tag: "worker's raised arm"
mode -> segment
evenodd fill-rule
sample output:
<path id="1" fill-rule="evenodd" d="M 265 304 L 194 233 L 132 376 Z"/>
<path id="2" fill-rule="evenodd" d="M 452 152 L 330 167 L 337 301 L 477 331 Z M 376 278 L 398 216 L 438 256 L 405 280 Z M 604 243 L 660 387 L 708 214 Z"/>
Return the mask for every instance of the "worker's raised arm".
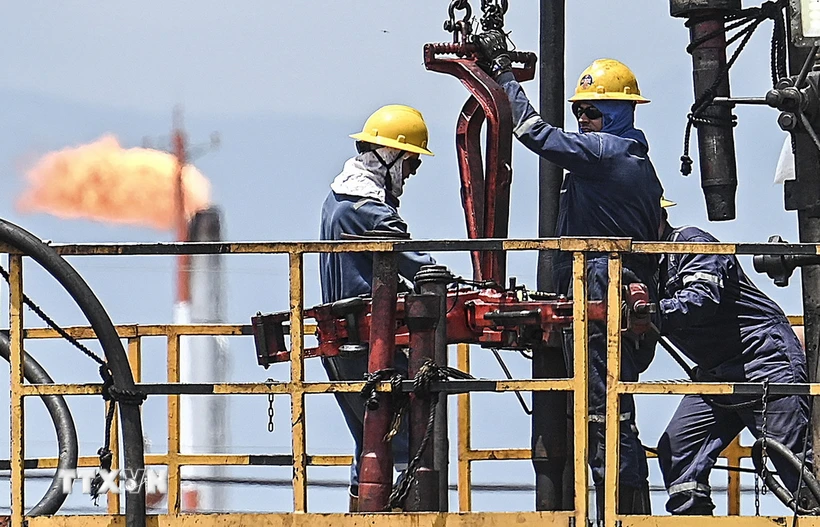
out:
<path id="1" fill-rule="evenodd" d="M 545 159 L 574 173 L 583 174 L 590 171 L 601 160 L 603 153 L 603 141 L 598 133 L 579 133 L 567 132 L 544 121 L 534 109 L 524 91 L 511 72 L 505 72 L 498 76 L 497 81 L 506 92 L 511 105 L 514 135 L 529 149 Z"/>
<path id="2" fill-rule="evenodd" d="M 479 63 L 484 70 L 488 72 L 505 91 L 511 105 L 514 135 L 528 148 L 543 158 L 577 174 L 592 174 L 597 163 L 601 160 L 604 148 L 602 138 L 597 134 L 569 133 L 544 121 L 532 106 L 524 91 L 512 73 L 512 65 L 506 42 L 506 35 L 499 31 L 493 30 L 478 35 L 476 41 L 481 59 Z"/>

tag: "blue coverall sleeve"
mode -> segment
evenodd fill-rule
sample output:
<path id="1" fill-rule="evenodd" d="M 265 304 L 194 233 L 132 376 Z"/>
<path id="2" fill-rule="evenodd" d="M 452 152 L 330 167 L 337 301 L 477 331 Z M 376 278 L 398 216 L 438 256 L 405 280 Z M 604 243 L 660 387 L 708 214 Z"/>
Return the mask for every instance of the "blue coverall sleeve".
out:
<path id="1" fill-rule="evenodd" d="M 602 159 L 604 146 L 601 135 L 597 133 L 575 133 L 567 132 L 544 121 L 532 106 L 523 89 L 511 73 L 503 73 L 497 80 L 507 94 L 511 105 L 513 121 L 513 131 L 516 137 L 529 149 L 545 159 L 577 175 L 593 175 L 595 166 Z"/>
<path id="2" fill-rule="evenodd" d="M 375 224 L 373 228 L 375 230 L 391 231 L 404 234 L 408 232 L 407 224 L 404 221 L 394 210 L 387 206 L 376 202 L 372 202 L 375 208 Z M 399 274 L 403 277 L 411 281 L 423 265 L 434 265 L 436 262 L 429 254 L 415 251 L 407 251 L 398 254 L 398 262 Z"/>
<path id="3" fill-rule="evenodd" d="M 674 292 L 667 289 L 671 297 L 660 300 L 660 308 L 664 330 L 681 329 L 697 325 L 715 314 L 721 301 L 726 278 L 727 280 L 730 257 L 726 255 L 702 255 L 688 254 L 682 255 L 675 283 Z"/>

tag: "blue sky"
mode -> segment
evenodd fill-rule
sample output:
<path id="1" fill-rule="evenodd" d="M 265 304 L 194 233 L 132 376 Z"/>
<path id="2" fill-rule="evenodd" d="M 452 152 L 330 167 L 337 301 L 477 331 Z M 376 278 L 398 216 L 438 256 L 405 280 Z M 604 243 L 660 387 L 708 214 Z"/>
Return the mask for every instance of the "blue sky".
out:
<path id="1" fill-rule="evenodd" d="M 22 172 L 32 159 L 50 150 L 85 143 L 111 131 L 127 146 L 141 146 L 144 137 L 167 136 L 174 104 L 184 104 L 187 127 L 193 141 L 206 141 L 213 130 L 221 133 L 223 148 L 196 161 L 212 183 L 214 200 L 224 211 L 227 240 L 315 240 L 320 207 L 330 183 L 354 148 L 347 134 L 358 131 L 368 114 L 385 103 L 403 103 L 421 109 L 431 130 L 430 146 L 436 153 L 408 183 L 400 210 L 416 239 L 465 238 L 454 149 L 454 127 L 467 92 L 454 78 L 425 71 L 422 61 L 422 44 L 450 40 L 442 28 L 448 1 L 319 0 L 289 3 L 246 0 L 230 3 L 211 0 L 108 2 L 30 0 L 5 6 L 0 28 L 0 170 L 7 191 L 0 198 L 2 216 L 54 242 L 168 241 L 171 233 L 18 213 L 12 204 L 23 186 Z M 638 108 L 637 123 L 650 138 L 650 154 L 670 198 L 680 204 L 670 212 L 674 224 L 698 224 L 725 241 L 762 241 L 775 232 L 796 241 L 796 214 L 783 210 L 782 188 L 771 183 L 784 134 L 776 125 L 777 111 L 762 107 L 738 108 L 739 126 L 735 129 L 739 180 L 737 221 L 708 224 L 696 172 L 686 179 L 678 173 L 686 114 L 692 101 L 691 60 L 684 50 L 689 38 L 682 21 L 669 17 L 667 1 L 567 1 L 567 89 L 594 58 L 616 57 L 636 71 L 643 94 L 653 101 Z M 171 321 L 173 261 L 167 257 L 72 259 L 118 323 Z M 228 321 L 245 324 L 256 311 L 282 310 L 287 306 L 286 258 L 241 255 L 228 258 Z M 234 450 L 273 453 L 289 451 L 286 398 L 277 399 L 278 432 L 267 434 L 264 398 L 233 397 Z M 476 443 L 485 446 L 525 446 L 528 442 L 527 420 L 512 395 L 476 397 Z M 534 237 L 537 232 L 537 157 L 516 144 L 510 225 L 511 237 Z M 764 23 L 731 73 L 734 95 L 760 96 L 769 88 L 769 25 Z M 351 447 L 336 407 L 328 398 L 309 398 L 309 450 L 345 454 Z M 26 291 L 63 325 L 84 323 L 79 312 L 49 278 L 33 268 L 26 274 Z M 94 364 L 81 364 L 69 347 L 38 343 L 29 347 L 59 381 L 95 381 Z M 538 2 L 513 2 L 505 25 L 519 49 L 538 51 Z M 95 452 L 101 438 L 102 418 L 100 401 L 71 400 L 86 455 Z M 639 401 L 639 423 L 645 443 L 654 444 L 672 410 L 671 398 Z M 290 507 L 289 492 L 245 488 L 232 494 L 237 509 L 281 510 Z M 255 365 L 250 340 L 232 341 L 234 380 L 260 381 L 285 370 L 264 372 Z M 30 454 L 52 455 L 51 432 L 38 401 L 30 401 Z M 751 261 L 743 261 L 754 280 L 792 315 L 802 312 L 798 275 L 788 289 L 779 289 L 751 270 Z M 477 481 L 531 481 L 528 464 L 477 465 Z M 475 505 L 492 510 L 531 509 L 531 495 L 487 495 Z M 534 288 L 536 258 L 533 252 L 509 255 L 510 274 Z M 164 401 L 158 398 L 146 404 L 146 429 L 162 451 Z M 342 490 L 311 490 L 312 510 L 342 510 L 346 498 Z M 316 257 L 306 259 L 306 304 L 319 303 Z M 682 373 L 659 353 L 648 378 L 680 378 Z M 164 360 L 159 342 L 154 357 L 145 363 L 147 381 L 163 381 Z M 458 274 L 470 274 L 467 255 L 436 255 Z M 500 377 L 498 367 L 477 351 L 473 358 L 478 375 Z M 248 469 L 238 475 L 289 477 L 287 469 Z M 344 479 L 345 469 L 317 469 L 311 477 Z M 529 365 L 511 357 L 513 370 L 523 376 Z M 325 378 L 319 364 L 309 364 L 312 379 Z M 537 81 L 525 84 L 527 93 L 537 101 Z M 663 495 L 656 496 L 655 511 L 662 510 Z M 653 483 L 661 483 L 653 467 Z"/>

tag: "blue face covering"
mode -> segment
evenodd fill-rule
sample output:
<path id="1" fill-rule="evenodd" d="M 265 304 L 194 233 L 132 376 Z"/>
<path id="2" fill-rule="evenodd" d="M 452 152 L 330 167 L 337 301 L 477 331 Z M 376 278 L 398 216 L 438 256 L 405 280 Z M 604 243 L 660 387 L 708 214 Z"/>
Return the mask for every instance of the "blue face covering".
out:
<path id="1" fill-rule="evenodd" d="M 635 140 L 640 142 L 648 148 L 648 141 L 644 133 L 640 130 L 634 127 L 634 103 L 629 101 L 600 100 L 594 102 L 594 106 L 600 110 L 603 115 L 603 126 L 601 132 L 609 133 L 621 137 Z"/>

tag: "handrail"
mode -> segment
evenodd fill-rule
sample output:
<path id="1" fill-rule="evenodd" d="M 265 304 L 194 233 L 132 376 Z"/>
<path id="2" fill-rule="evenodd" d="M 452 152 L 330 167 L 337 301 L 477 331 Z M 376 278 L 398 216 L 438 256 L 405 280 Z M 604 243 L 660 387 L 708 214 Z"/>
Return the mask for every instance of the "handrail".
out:
<path id="1" fill-rule="evenodd" d="M 610 252 L 609 328 L 608 332 L 609 368 L 617 372 L 620 350 L 620 255 L 628 252 L 651 254 L 671 252 L 705 254 L 820 254 L 820 244 L 692 243 L 638 242 L 627 239 L 595 238 L 554 238 L 550 239 L 450 240 L 303 242 L 210 242 L 102 244 L 51 244 L 57 253 L 66 256 L 213 254 L 288 254 L 292 342 L 291 378 L 290 382 L 179 384 L 179 338 L 192 335 L 251 336 L 249 324 L 128 324 L 116 326 L 117 335 L 129 341 L 129 355 L 138 389 L 150 394 L 168 393 L 169 452 L 165 454 L 147 454 L 146 464 L 166 464 L 169 468 L 169 513 L 172 518 L 180 513 L 179 501 L 180 467 L 188 464 L 287 465 L 294 467 L 294 511 L 308 512 L 306 467 L 311 466 L 336 466 L 350 463 L 350 456 L 311 455 L 307 453 L 304 400 L 306 394 L 360 391 L 363 382 L 307 382 L 304 378 L 303 362 L 304 336 L 315 332 L 315 326 L 302 323 L 304 254 L 323 252 L 372 252 L 418 250 L 446 252 L 476 250 L 562 250 L 574 252 L 574 289 L 581 298 L 585 287 L 585 252 Z M 292 402 L 293 454 L 265 456 L 179 453 L 179 394 L 251 394 L 290 393 Z M 531 459 L 529 449 L 472 449 L 470 443 L 470 392 L 477 391 L 502 392 L 552 390 L 573 391 L 576 447 L 574 454 L 575 474 L 581 475 L 575 483 L 576 510 L 557 514 L 539 513 L 541 518 L 565 522 L 571 515 L 579 526 L 588 517 L 586 495 L 586 385 L 587 353 L 585 338 L 586 302 L 574 305 L 575 331 L 574 377 L 564 379 L 542 380 L 515 380 L 447 381 L 448 393 L 459 393 L 459 509 L 464 513 L 472 509 L 470 466 L 473 461 Z M 618 394 L 752 393 L 761 387 L 753 383 L 691 383 L 623 382 L 613 375 L 608 382 L 607 422 L 616 422 Z M 140 383 L 141 338 L 166 336 L 169 362 L 167 383 Z M 632 518 L 615 514 L 618 436 L 614 427 L 607 434 L 607 476 L 606 525 L 629 524 Z M 101 384 L 24 385 L 12 378 L 12 403 L 40 394 L 89 395 L 101 393 Z M 783 390 L 793 393 L 820 395 L 820 383 L 793 385 L 769 384 L 769 394 Z M 46 328 L 24 328 L 19 340 L 55 338 L 58 333 Z M 53 468 L 56 458 L 20 459 L 24 465 L 16 468 Z M 69 335 L 79 339 L 96 338 L 90 327 L 65 327 Z M 749 455 L 749 448 L 735 444 L 725 454 L 733 461 Z M 469 371 L 469 346 L 459 345 L 458 367 Z M 738 491 L 738 499 L 730 501 L 729 514 L 739 513 L 739 481 L 730 476 L 729 487 Z M 13 413 L 13 429 L 24 433 L 22 413 Z M 80 466 L 94 466 L 96 457 L 80 457 Z M 119 512 L 118 500 L 113 500 L 108 512 Z M 384 382 L 377 389 L 390 391 L 390 383 Z M 16 253 L 10 247 L 0 246 L 0 252 Z M 48 524 L 46 519 L 38 519 L 29 525 Z M 653 525 L 665 522 L 663 518 L 652 517 Z M 802 323 L 802 317 L 790 317 L 791 323 Z M 21 510 L 13 510 L 12 517 L 21 517 Z M 22 312 L 22 304 L 13 307 L 17 313 Z"/>

